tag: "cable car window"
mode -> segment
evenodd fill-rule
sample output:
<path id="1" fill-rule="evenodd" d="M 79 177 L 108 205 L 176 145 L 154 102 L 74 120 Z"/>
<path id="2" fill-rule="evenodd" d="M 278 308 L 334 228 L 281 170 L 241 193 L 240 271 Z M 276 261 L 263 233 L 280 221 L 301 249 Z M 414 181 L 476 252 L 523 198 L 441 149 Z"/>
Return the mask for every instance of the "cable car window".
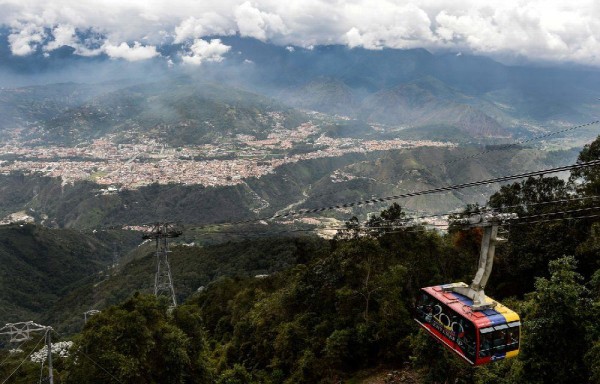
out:
<path id="1" fill-rule="evenodd" d="M 479 357 L 487 357 L 492 355 L 493 351 L 494 339 L 493 335 L 494 331 L 492 327 L 488 327 L 490 328 L 485 328 L 480 330 L 480 340 Z"/>
<path id="2" fill-rule="evenodd" d="M 422 322 L 431 324 L 433 317 L 434 306 L 436 302 L 432 297 L 425 293 L 422 293 L 418 301 L 416 309 L 416 317 Z"/>
<path id="3" fill-rule="evenodd" d="M 506 351 L 510 351 L 519 349 L 520 327 L 520 322 L 514 322 L 516 323 L 511 323 L 506 331 Z"/>
<path id="4" fill-rule="evenodd" d="M 459 322 L 462 332 L 457 332 L 457 338 L 456 340 L 457 344 L 464 354 L 469 360 L 474 361 L 476 356 L 476 345 L 475 328 L 472 323 L 466 320 L 461 318 Z"/>

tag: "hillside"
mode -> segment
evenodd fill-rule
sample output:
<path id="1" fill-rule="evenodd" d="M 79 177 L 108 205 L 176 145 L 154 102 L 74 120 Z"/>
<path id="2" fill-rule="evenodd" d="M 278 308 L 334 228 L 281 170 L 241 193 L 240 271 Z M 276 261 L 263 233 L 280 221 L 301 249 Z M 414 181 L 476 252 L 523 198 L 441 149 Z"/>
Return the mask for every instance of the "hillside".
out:
<path id="1" fill-rule="evenodd" d="M 84 103 L 104 93 L 110 92 L 125 86 L 128 82 L 107 82 L 100 84 L 63 83 L 38 86 L 32 86 L 16 88 L 6 88 L 0 89 L 0 136 L 4 131 L 9 132 L 16 128 L 22 128 L 52 119 L 72 108 L 78 107 Z"/>
<path id="2" fill-rule="evenodd" d="M 364 100 L 357 114 L 366 120 L 391 125 L 401 125 L 416 126 L 444 124 L 457 128 L 475 138 L 480 137 L 506 137 L 510 135 L 509 131 L 488 115 L 472 106 L 454 101 L 461 98 L 457 95 L 451 96 L 444 93 L 436 94 L 418 83 L 410 83 L 387 90 L 383 90 L 371 95 Z"/>
<path id="3" fill-rule="evenodd" d="M 62 335 L 81 330 L 68 358 L 57 357 L 56 369 L 66 383 L 91 383 L 119 381 L 164 382 L 179 376 L 181 382 L 229 384 L 233 383 L 326 383 L 355 380 L 381 368 L 405 372 L 405 377 L 432 384 L 440 377 L 469 384 L 510 383 L 529 384 L 549 382 L 593 382 L 597 366 L 598 326 L 588 314 L 600 303 L 597 216 L 596 196 L 600 181 L 595 168 L 572 172 L 578 183 L 568 183 L 557 177 L 532 178 L 507 185 L 489 197 L 489 205 L 497 210 L 519 213 L 519 221 L 509 223 L 510 243 L 499 248 L 492 281 L 485 291 L 519 313 L 522 321 L 519 356 L 474 368 L 448 352 L 418 328 L 410 313 L 421 287 L 456 281 L 468 281 L 476 267 L 481 239 L 479 230 L 452 226 L 447 233 L 401 225 L 406 213 L 397 203 L 363 221 L 354 219 L 330 242 L 315 238 L 286 238 L 274 232 L 272 237 L 204 246 L 186 243 L 197 237 L 189 227 L 171 253 L 172 271 L 180 304 L 170 313 L 166 301 L 144 293 L 152 288 L 154 265 L 151 243 L 136 248 L 123 259 L 121 265 L 100 282 L 90 275 L 60 292 L 50 309 L 40 308 L 39 318 L 61 330 Z M 6 243 L 11 251 L 13 239 L 38 244 L 30 239 L 38 232 L 51 234 L 57 243 L 77 245 L 80 235 L 71 242 L 61 241 L 62 230 L 51 230 L 29 225 L 7 227 Z M 20 366 L 24 352 L 0 353 L 8 364 L 0 368 L 5 375 Z M 585 148 L 577 160 L 588 161 L 600 156 L 600 140 Z M 25 381 L 39 374 L 39 364 L 26 360 L 21 371 Z M 233 226 L 212 229 L 249 236 L 261 235 L 244 227 Z M 101 310 L 82 327 L 81 312 L 92 307 Z M 69 252 L 53 252 L 60 248 L 48 247 L 62 264 L 75 265 L 76 260 L 58 258 Z M 427 168 L 418 168 L 416 156 L 408 161 L 425 181 Z M 556 329 L 571 326 L 572 333 L 556 333 Z M 35 296 L 31 288 L 22 303 Z M 461 174 L 448 172 L 447 176 L 459 179 Z M 124 360 L 132 363 L 133 368 L 124 369 Z M 484 170 L 471 163 L 471 172 Z M 566 214 L 554 221 L 558 210 Z M 525 161 L 512 153 L 515 162 Z M 558 348 L 566 342 L 571 348 Z"/>
<path id="4" fill-rule="evenodd" d="M 5 322 L 34 321 L 53 324 L 59 332 L 80 332 L 84 311 L 95 308 L 102 308 L 119 303 L 136 291 L 151 293 L 153 289 L 153 277 L 156 267 L 153 243 L 140 245 L 142 241 L 140 232 L 124 231 L 113 231 L 85 232 L 63 229 L 49 229 L 41 226 L 27 224 L 23 225 L 0 226 L 0 262 L 4 278 L 0 281 L 0 318 Z M 181 245 L 195 240 L 196 235 L 190 231 L 186 236 L 178 241 L 180 245 L 171 247 L 170 259 L 178 301 L 183 302 L 200 288 L 227 276 L 251 277 L 261 274 L 270 274 L 304 262 L 327 243 L 319 238 L 272 238 L 229 242 L 205 247 Z M 115 247 L 119 254 L 119 266 L 115 268 L 111 266 Z M 199 239 L 210 243 L 210 238 Z"/>
<path id="5" fill-rule="evenodd" d="M 597 113 L 597 105 L 594 101 L 600 81 L 597 71 L 581 68 L 547 68 L 536 66 L 511 66 L 502 64 L 486 57 L 460 53 L 432 53 L 422 49 L 390 49 L 372 50 L 335 45 L 314 47 L 314 49 L 297 49 L 293 51 L 254 39 L 228 36 L 222 38 L 223 42 L 236 48 L 241 54 L 231 58 L 240 64 L 247 59 L 252 61 L 254 65 L 237 67 L 229 74 L 234 81 L 277 97 L 282 90 L 297 90 L 294 96 L 301 99 L 298 105 L 309 105 L 311 100 L 302 96 L 312 94 L 305 89 L 317 89 L 317 95 L 335 95 L 338 89 L 344 89 L 342 99 L 348 99 L 348 87 L 359 101 L 369 95 L 427 79 L 434 79 L 471 99 L 469 103 L 484 104 L 477 107 L 505 127 L 534 122 L 538 124 L 555 124 L 559 119 L 574 123 L 592 119 Z M 315 110 L 333 113 L 339 105 L 335 100 L 328 100 Z M 326 110 L 331 105 L 334 109 Z"/>
<path id="6" fill-rule="evenodd" d="M 63 185 L 59 179 L 39 176 L 0 175 L 0 217 L 24 210 L 38 221 L 51 226 L 88 229 L 107 226 L 144 223 L 160 220 L 168 220 L 186 223 L 202 223 L 227 222 L 259 217 L 267 217 L 285 209 L 312 208 L 331 205 L 338 202 L 351 202 L 375 196 L 385 196 L 453 184 L 490 178 L 573 163 L 576 151 L 548 152 L 524 148 L 494 151 L 484 156 L 460 160 L 458 167 L 442 164 L 480 152 L 482 147 L 462 147 L 447 149 L 423 147 L 416 149 L 375 152 L 368 154 L 350 154 L 338 157 L 302 161 L 277 168 L 275 173 L 248 179 L 244 183 L 233 186 L 213 187 L 153 184 L 147 187 L 110 194 L 99 194 L 100 186 L 88 181 Z M 426 197 L 410 199 L 404 202 L 409 209 L 434 213 L 456 209 L 470 203 L 480 202 L 499 187 L 491 186 L 483 188 L 475 188 L 436 198 Z M 348 212 L 327 212 L 342 219 L 347 218 Z M 369 207 L 354 210 L 354 214 L 367 214 Z"/>
<path id="7" fill-rule="evenodd" d="M 236 134 L 252 134 L 258 137 L 266 137 L 270 129 L 278 124 L 285 126 L 295 126 L 306 120 L 303 115 L 279 104 L 273 100 L 262 96 L 237 89 L 206 82 L 194 82 L 187 78 L 178 78 L 165 81 L 134 86 L 103 94 L 77 107 L 69 109 L 42 123 L 43 137 L 46 141 L 70 145 L 111 134 L 116 135 L 117 140 L 128 142 L 136 139 L 136 135 L 142 135 L 154 138 L 173 146 L 201 144 Z"/>
<path id="8" fill-rule="evenodd" d="M 547 152 L 526 148 L 492 151 L 483 156 L 467 158 L 471 155 L 481 152 L 484 148 L 462 147 L 446 149 L 433 149 L 424 147 L 412 150 L 388 151 L 374 158 L 356 162 L 338 169 L 335 175 L 321 179 L 312 185 L 310 190 L 298 208 L 306 208 L 329 206 L 333 202 L 349 202 L 367 199 L 373 196 L 388 196 L 479 180 L 483 180 L 510 174 L 521 173 L 575 162 L 577 151 Z M 446 212 L 460 208 L 467 204 L 484 203 L 487 197 L 498 189 L 498 185 L 489 185 L 478 188 L 470 188 L 456 192 L 432 196 L 424 196 L 406 199 L 399 202 L 405 207 L 413 211 L 432 213 Z M 367 206 L 355 212 L 367 213 L 378 209 Z"/>
<path id="9" fill-rule="evenodd" d="M 121 253 L 136 244 L 138 235 L 131 233 L 112 233 L 99 235 L 87 234 L 72 230 L 54 230 L 39 226 L 26 224 L 23 225 L 0 226 L 0 269 L 3 277 L 0 281 L 0 315 L 2 321 L 11 322 L 34 320 L 40 320 L 59 300 L 81 284 L 82 280 L 98 278 L 98 273 L 106 269 L 113 259 L 113 243 Z"/>
<path id="10" fill-rule="evenodd" d="M 251 134 L 263 138 L 276 126 L 294 127 L 309 119 L 306 115 L 293 109 L 314 110 L 333 115 L 338 114 L 373 123 L 407 127 L 447 126 L 451 139 L 455 129 L 471 138 L 520 136 L 592 120 L 597 114 L 596 89 L 600 79 L 594 72 L 584 71 L 504 66 L 487 58 L 465 55 L 435 55 L 423 50 L 390 50 L 372 51 L 335 46 L 317 47 L 314 51 L 299 49 L 292 52 L 254 40 L 228 37 L 222 40 L 240 48 L 238 56 L 232 58 L 232 65 L 221 68 L 209 67 L 201 75 L 174 71 L 151 82 L 132 80 L 100 82 L 96 84 L 65 83 L 0 90 L 1 139 L 9 139 L 16 129 L 23 138 L 70 146 L 108 135 L 124 143 L 135 141 L 144 135 L 176 147 L 212 142 L 238 134 Z M 250 60 L 253 64 L 248 66 L 243 60 Z"/>

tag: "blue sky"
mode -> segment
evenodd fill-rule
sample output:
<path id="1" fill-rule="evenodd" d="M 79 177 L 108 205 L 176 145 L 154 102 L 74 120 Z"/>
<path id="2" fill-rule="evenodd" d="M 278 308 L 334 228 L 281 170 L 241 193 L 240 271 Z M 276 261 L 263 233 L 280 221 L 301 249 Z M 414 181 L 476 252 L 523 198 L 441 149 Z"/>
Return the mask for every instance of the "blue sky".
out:
<path id="1" fill-rule="evenodd" d="M 73 47 L 73 55 L 90 57 L 104 55 L 117 60 L 142 61 L 157 58 L 172 59 L 162 55 L 159 47 L 173 45 L 177 47 L 178 65 L 200 65 L 206 62 L 219 62 L 231 48 L 214 36 L 240 35 L 285 46 L 310 48 L 316 45 L 335 44 L 371 49 L 394 48 L 425 48 L 431 51 L 448 50 L 489 56 L 505 62 L 522 61 L 553 63 L 573 63 L 600 67 L 600 2 L 592 0 L 579 1 L 455 0 L 390 1 L 386 0 L 259 0 L 255 1 L 233 0 L 130 0 L 126 1 L 116 0 L 0 0 L 0 24 L 8 30 L 8 43 L 13 56 L 28 56 L 38 53 L 47 55 L 63 46 Z"/>

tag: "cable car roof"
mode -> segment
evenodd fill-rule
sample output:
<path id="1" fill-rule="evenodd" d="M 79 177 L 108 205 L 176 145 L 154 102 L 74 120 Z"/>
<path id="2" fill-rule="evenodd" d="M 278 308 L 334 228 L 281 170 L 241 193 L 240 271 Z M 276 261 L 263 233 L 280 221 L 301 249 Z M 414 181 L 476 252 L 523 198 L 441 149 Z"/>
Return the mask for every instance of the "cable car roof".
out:
<path id="1" fill-rule="evenodd" d="M 472 309 L 473 301 L 467 297 L 451 291 L 447 291 L 443 289 L 443 285 L 421 288 L 426 292 L 450 308 L 454 312 L 464 317 L 472 322 L 478 329 L 519 321 L 519 315 L 515 312 L 498 302 L 493 309 L 488 309 L 475 311 Z M 494 299 L 485 296 L 490 300 Z"/>

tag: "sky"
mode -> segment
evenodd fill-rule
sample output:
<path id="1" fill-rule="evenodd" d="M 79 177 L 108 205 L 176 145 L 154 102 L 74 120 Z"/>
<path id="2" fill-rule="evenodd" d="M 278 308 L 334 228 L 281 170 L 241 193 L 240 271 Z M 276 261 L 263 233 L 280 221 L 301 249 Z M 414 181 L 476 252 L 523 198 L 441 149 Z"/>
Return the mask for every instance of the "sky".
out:
<path id="1" fill-rule="evenodd" d="M 159 58 L 178 65 L 201 65 L 206 62 L 220 62 L 231 48 L 219 40 L 219 36 L 238 35 L 289 47 L 290 52 L 299 47 L 310 49 L 317 45 L 339 44 L 369 49 L 398 48 L 423 48 L 433 51 L 454 51 L 493 57 L 505 61 L 523 61 L 550 63 L 571 63 L 600 67 L 600 0 L 538 0 L 530 1 L 508 0 L 429 0 L 407 1 L 371 0 L 168 0 L 0 0 L 0 25 L 8 30 L 8 42 L 13 56 L 29 56 L 39 52 L 46 56 L 62 46 L 72 46 L 74 55 L 90 57 L 104 55 L 116 60 L 139 61 Z M 160 47 L 176 46 L 176 57 L 163 57 Z"/>

